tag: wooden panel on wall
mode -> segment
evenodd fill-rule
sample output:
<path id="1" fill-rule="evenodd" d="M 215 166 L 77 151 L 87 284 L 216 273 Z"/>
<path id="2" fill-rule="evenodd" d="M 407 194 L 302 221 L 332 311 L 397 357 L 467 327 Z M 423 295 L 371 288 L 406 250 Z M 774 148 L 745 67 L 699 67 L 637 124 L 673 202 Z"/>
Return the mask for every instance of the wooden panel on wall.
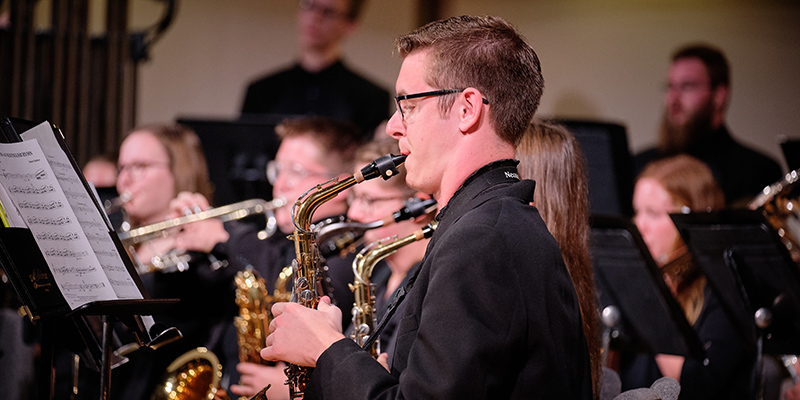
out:
<path id="1" fill-rule="evenodd" d="M 129 53 L 128 12 L 129 0 L 52 0 L 48 18 L 52 22 L 49 29 L 39 32 L 33 22 L 36 0 L 12 0 L 11 5 L 11 25 L 0 32 L 0 115 L 28 119 L 36 122 L 48 120 L 60 127 L 79 164 L 83 164 L 96 154 L 115 152 L 123 134 L 132 128 L 135 102 L 135 69 Z M 88 29 L 90 1 L 106 1 L 106 34 L 90 38 Z"/>

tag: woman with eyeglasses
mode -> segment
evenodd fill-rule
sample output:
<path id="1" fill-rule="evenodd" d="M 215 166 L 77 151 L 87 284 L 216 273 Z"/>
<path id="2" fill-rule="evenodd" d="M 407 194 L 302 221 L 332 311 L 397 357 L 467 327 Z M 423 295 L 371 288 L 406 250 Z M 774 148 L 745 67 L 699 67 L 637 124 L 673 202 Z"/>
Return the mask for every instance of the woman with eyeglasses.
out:
<path id="1" fill-rule="evenodd" d="M 169 364 L 186 351 L 199 347 L 206 347 L 217 355 L 224 364 L 226 356 L 222 350 L 220 336 L 237 311 L 234 301 L 233 275 L 244 266 L 236 257 L 231 257 L 224 246 L 232 236 L 244 241 L 250 229 L 234 221 L 224 224 L 215 218 L 186 225 L 164 237 L 145 241 L 136 247 L 134 255 L 140 264 L 149 265 L 154 257 L 163 257 L 173 251 L 186 256 L 187 268 L 178 272 L 157 271 L 140 275 L 146 288 L 152 298 L 177 298 L 181 301 L 153 317 L 155 322 L 179 329 L 183 338 L 156 351 L 141 350 L 130 355 L 131 362 L 117 368 L 114 375 L 120 381 L 112 385 L 112 390 L 121 390 L 125 399 L 149 399 Z M 212 189 L 200 140 L 190 128 L 176 124 L 152 124 L 136 128 L 128 134 L 121 144 L 117 165 L 118 169 L 117 186 L 130 229 L 160 222 L 189 213 L 196 213 L 211 207 L 207 199 L 212 197 Z"/>

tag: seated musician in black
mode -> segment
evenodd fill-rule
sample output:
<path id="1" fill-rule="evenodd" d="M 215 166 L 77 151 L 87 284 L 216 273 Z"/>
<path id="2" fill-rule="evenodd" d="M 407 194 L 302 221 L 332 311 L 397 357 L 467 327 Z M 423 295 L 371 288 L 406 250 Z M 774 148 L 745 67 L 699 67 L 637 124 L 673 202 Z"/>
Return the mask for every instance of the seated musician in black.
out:
<path id="1" fill-rule="evenodd" d="M 282 141 L 275 158 L 268 166 L 268 176 L 273 186 L 273 197 L 287 200 L 287 205 L 275 211 L 279 232 L 267 239 L 265 243 L 242 251 L 243 244 L 230 240 L 227 246 L 238 250 L 229 250 L 231 254 L 247 254 L 248 260 L 267 282 L 270 293 L 274 291 L 279 274 L 296 257 L 294 242 L 286 238 L 296 229 L 292 219 L 292 204 L 309 189 L 334 177 L 344 178 L 352 175 L 354 167 L 354 155 L 361 142 L 359 131 L 350 124 L 338 122 L 326 117 L 308 117 L 300 119 L 285 121 L 275 128 Z M 250 397 L 268 384 L 273 386 L 267 393 L 270 400 L 288 398 L 288 389 L 284 384 L 286 378 L 283 365 L 269 366 L 252 363 L 240 363 L 236 368 L 240 376 L 237 381 L 232 374 L 230 392 L 236 395 Z M 327 258 L 329 276 L 334 298 L 342 307 L 349 308 L 353 303 L 353 295 L 346 284 L 353 282 L 352 266 L 353 254 L 343 258 L 336 255 Z M 314 213 L 315 222 L 347 213 L 347 193 L 343 193 L 322 204 Z M 350 316 L 341 316 L 342 328 L 349 324 Z M 225 343 L 235 345 L 235 338 L 228 338 Z M 277 288 L 290 292 L 292 287 L 290 282 L 287 287 Z"/>
<path id="2" fill-rule="evenodd" d="M 375 179 L 358 184 L 350 189 L 348 216 L 355 221 L 367 223 L 382 219 L 400 209 L 409 198 L 428 200 L 430 196 L 410 188 L 405 184 L 406 170 L 401 168 L 398 174 L 389 180 Z M 428 240 L 424 239 L 407 244 L 385 258 L 382 263 L 376 266 L 368 280 L 375 285 L 374 295 L 376 299 L 374 306 L 376 318 L 379 322 L 386 312 L 391 296 L 406 284 L 413 271 L 420 263 L 424 255 Z M 401 239 L 424 227 L 432 218 L 436 211 L 430 214 L 367 231 L 363 241 L 366 246 L 377 241 L 392 238 Z M 356 170 L 385 154 L 399 154 L 399 149 L 396 141 L 383 135 L 360 148 L 356 156 Z M 397 326 L 398 318 L 391 318 L 381 334 L 379 343 L 380 351 L 379 361 L 386 364 L 387 368 L 390 364 L 394 346 L 394 333 Z M 340 303 L 339 307 L 344 310 L 343 315 L 351 315 L 346 306 Z M 349 335 L 354 327 L 352 323 L 345 332 Z"/>
<path id="3" fill-rule="evenodd" d="M 241 268 L 226 254 L 214 251 L 214 243 L 227 241 L 229 237 L 243 228 L 239 225 L 211 219 L 192 224 L 194 229 L 202 229 L 209 233 L 199 238 L 192 237 L 192 229 L 176 232 L 138 244 L 132 253 L 138 264 L 145 287 L 152 298 L 176 298 L 181 301 L 153 317 L 155 321 L 166 327 L 175 327 L 181 331 L 183 338 L 157 350 L 141 349 L 130 355 L 130 362 L 114 370 L 112 390 L 123 398 L 136 399 L 150 398 L 170 362 L 186 351 L 203 346 L 222 356 L 217 338 L 221 329 L 235 314 L 232 281 L 236 270 Z M 172 209 L 172 202 L 180 192 L 202 193 L 205 198 L 210 198 L 212 192 L 205 160 L 199 139 L 189 128 L 174 124 L 153 124 L 136 128 L 124 139 L 119 151 L 117 189 L 124 201 L 123 207 L 131 228 L 154 224 L 180 215 Z M 185 256 L 186 264 L 166 262 L 161 269 L 154 259 L 170 260 L 169 254 Z M 209 208 L 206 202 L 195 206 L 191 212 Z"/>

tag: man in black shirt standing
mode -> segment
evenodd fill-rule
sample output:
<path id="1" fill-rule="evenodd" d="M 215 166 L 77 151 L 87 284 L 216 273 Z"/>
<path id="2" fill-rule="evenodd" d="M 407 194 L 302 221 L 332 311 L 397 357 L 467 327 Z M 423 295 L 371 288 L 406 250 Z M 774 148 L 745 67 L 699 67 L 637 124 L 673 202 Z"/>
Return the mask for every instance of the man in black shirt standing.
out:
<path id="1" fill-rule="evenodd" d="M 354 123 L 359 127 L 365 137 L 371 137 L 376 127 L 389 116 L 390 99 L 389 92 L 349 69 L 342 61 L 342 45 L 344 40 L 355 31 L 364 0 L 301 0 L 298 21 L 300 54 L 297 63 L 290 67 L 255 81 L 249 85 L 242 108 L 242 118 L 260 114 L 295 115 L 320 115 Z"/>

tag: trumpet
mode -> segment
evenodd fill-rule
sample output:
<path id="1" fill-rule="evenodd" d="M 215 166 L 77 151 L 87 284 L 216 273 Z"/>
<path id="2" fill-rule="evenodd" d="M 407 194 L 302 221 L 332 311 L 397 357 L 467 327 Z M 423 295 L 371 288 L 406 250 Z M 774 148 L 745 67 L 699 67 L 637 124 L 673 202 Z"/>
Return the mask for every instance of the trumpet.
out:
<path id="1" fill-rule="evenodd" d="M 112 199 L 108 199 L 104 201 L 103 206 L 106 214 L 110 214 L 114 213 L 123 209 L 125 203 L 127 203 L 132 197 L 131 192 L 125 191 L 118 196 Z"/>
<path id="2" fill-rule="evenodd" d="M 235 220 L 262 213 L 266 219 L 266 227 L 257 233 L 257 237 L 262 241 L 277 232 L 277 221 L 274 215 L 274 210 L 286 204 L 285 199 L 279 198 L 270 201 L 259 199 L 251 199 L 185 216 L 179 217 L 129 230 L 118 233 L 119 239 L 131 255 L 135 254 L 134 247 L 139 244 L 151 240 L 165 237 L 169 235 L 171 230 L 190 223 L 216 218 L 223 222 Z M 185 254 L 169 252 L 168 254 L 153 257 L 149 267 L 140 268 L 140 274 L 154 271 L 185 270 L 188 264 L 188 256 Z"/>

